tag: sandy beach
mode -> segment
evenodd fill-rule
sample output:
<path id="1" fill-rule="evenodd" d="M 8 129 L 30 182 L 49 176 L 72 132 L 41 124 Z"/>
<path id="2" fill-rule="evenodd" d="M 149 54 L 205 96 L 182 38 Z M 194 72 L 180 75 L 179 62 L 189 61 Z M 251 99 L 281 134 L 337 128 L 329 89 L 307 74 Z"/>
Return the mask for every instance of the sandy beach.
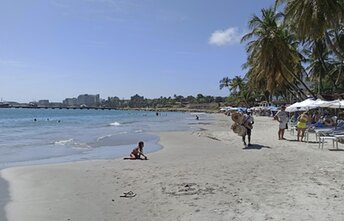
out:
<path id="1" fill-rule="evenodd" d="M 168 132 L 159 134 L 162 150 L 148 154 L 149 161 L 125 161 L 121 159 L 96 161 L 92 161 L 10 168 L 1 171 L 1 176 L 8 182 L 10 199 L 5 208 L 7 219 L 11 221 L 47 221 L 64 220 L 68 221 L 157 220 L 344 220 L 343 200 L 344 196 L 344 151 L 330 151 L 332 144 L 325 144 L 324 150 L 318 149 L 318 143 L 295 142 L 295 137 L 286 132 L 287 140 L 279 141 L 277 137 L 278 123 L 267 117 L 256 117 L 252 137 L 253 146 L 245 149 L 240 137 L 229 130 L 231 124 L 230 117 L 217 113 L 211 124 L 197 124 L 202 130 L 195 132 Z M 131 191 L 136 197 L 120 197 L 125 193 Z M 338 146 L 344 150 L 343 143 Z"/>

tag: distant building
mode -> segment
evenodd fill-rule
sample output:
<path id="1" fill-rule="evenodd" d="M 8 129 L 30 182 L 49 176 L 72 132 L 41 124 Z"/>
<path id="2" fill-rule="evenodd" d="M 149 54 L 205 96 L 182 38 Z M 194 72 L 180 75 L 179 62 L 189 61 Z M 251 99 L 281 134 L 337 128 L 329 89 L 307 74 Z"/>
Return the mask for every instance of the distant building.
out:
<path id="1" fill-rule="evenodd" d="M 49 100 L 39 100 L 37 104 L 39 106 L 48 106 L 49 104 Z"/>
<path id="2" fill-rule="evenodd" d="M 129 102 L 129 106 L 132 107 L 134 107 L 139 108 L 144 107 L 145 102 L 143 101 L 145 101 L 143 96 L 139 96 L 137 93 L 136 95 L 132 96 Z"/>
<path id="3" fill-rule="evenodd" d="M 66 106 L 78 106 L 78 102 L 77 98 L 65 98 L 67 99 L 63 100 L 63 105 Z"/>
<path id="4" fill-rule="evenodd" d="M 95 95 L 83 94 L 85 95 L 79 95 L 77 99 L 77 104 L 80 105 L 93 106 L 97 106 L 100 102 L 100 96 L 99 94 Z"/>
<path id="5" fill-rule="evenodd" d="M 63 106 L 61 102 L 50 102 L 49 105 L 49 107 L 59 108 Z"/>

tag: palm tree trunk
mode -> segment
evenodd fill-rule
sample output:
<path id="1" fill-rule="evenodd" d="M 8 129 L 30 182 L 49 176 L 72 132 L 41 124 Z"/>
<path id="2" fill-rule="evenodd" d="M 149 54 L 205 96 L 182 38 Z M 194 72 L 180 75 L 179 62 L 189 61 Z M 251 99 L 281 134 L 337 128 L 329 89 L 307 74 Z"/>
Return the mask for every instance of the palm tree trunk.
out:
<path id="1" fill-rule="evenodd" d="M 318 95 L 321 95 L 322 87 L 323 89 L 322 82 L 322 77 L 320 72 L 319 76 L 318 80 L 319 78 L 318 82 L 319 80 L 318 87 Z"/>
<path id="2" fill-rule="evenodd" d="M 308 87 L 300 78 L 282 63 L 283 66 L 295 79 L 304 86 L 306 90 L 310 93 L 313 98 L 316 99 L 317 97 Z"/>
<path id="3" fill-rule="evenodd" d="M 287 91 L 295 98 L 296 98 L 297 101 L 301 101 L 300 100 L 291 89 L 287 88 Z"/>
<path id="4" fill-rule="evenodd" d="M 322 54 L 318 46 L 319 43 L 316 40 L 315 43 L 315 48 L 317 52 L 318 56 L 319 59 L 322 67 L 323 67 L 324 71 L 328 73 L 329 71 L 322 56 Z M 318 94 L 320 95 L 323 87 L 322 82 L 322 74 L 320 71 L 319 76 Z"/>
<path id="5" fill-rule="evenodd" d="M 342 69 L 340 68 L 337 78 L 335 84 L 337 88 L 337 86 L 341 78 L 342 73 Z"/>
<path id="6" fill-rule="evenodd" d="M 295 91 L 297 92 L 301 92 L 301 93 L 304 97 L 301 98 L 305 99 L 307 97 L 305 93 L 295 84 L 294 85 L 291 81 L 290 83 L 289 81 L 282 73 L 281 75 L 282 77 L 290 88 Z"/>

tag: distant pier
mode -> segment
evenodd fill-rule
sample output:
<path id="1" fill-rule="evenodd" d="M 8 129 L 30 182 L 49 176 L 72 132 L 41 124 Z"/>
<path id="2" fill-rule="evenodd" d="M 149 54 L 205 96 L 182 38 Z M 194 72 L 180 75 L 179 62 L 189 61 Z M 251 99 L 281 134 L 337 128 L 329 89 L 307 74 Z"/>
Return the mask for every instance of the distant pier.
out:
<path id="1" fill-rule="evenodd" d="M 80 107 L 70 106 L 39 106 L 21 105 L 0 105 L 0 108 L 16 108 L 33 109 L 71 109 L 88 110 L 118 110 L 117 108 L 105 107 L 92 107 L 84 106 Z"/>

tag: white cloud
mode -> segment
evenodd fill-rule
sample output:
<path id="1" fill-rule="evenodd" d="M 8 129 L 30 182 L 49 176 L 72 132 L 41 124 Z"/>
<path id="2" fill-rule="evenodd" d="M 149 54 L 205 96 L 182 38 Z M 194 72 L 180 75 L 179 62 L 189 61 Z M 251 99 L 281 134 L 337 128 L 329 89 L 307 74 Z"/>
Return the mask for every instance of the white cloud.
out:
<path id="1" fill-rule="evenodd" d="M 237 27 L 230 27 L 230 28 L 223 30 L 217 30 L 211 34 L 211 35 L 208 42 L 213 45 L 219 46 L 223 46 L 232 44 L 239 43 L 242 36 L 241 32 L 240 34 Z"/>

